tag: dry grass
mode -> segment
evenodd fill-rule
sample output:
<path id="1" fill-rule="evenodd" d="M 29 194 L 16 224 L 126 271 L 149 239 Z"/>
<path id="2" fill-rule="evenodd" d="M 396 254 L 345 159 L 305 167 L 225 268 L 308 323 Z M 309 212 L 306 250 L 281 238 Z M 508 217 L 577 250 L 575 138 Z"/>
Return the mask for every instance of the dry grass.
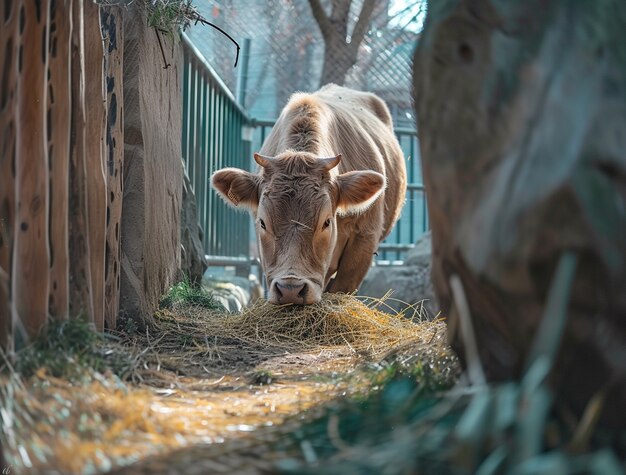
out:
<path id="1" fill-rule="evenodd" d="M 277 306 L 261 300 L 239 313 L 226 313 L 201 307 L 186 307 L 172 313 L 164 312 L 157 316 L 156 323 L 161 333 L 182 338 L 219 338 L 235 340 L 241 343 L 261 348 L 264 353 L 269 349 L 283 351 L 298 351 L 317 350 L 322 348 L 347 345 L 353 353 L 366 357 L 379 358 L 399 345 L 426 344 L 443 328 L 440 320 L 430 321 L 417 309 L 408 306 L 412 319 L 406 318 L 405 312 L 393 315 L 382 311 L 386 299 L 359 298 L 343 294 L 326 294 L 320 303 L 303 307 L 293 305 Z"/>
<path id="2" fill-rule="evenodd" d="M 414 362 L 422 358 L 444 379 L 453 379 L 458 368 L 445 343 L 445 327 L 442 321 L 421 321 L 418 314 L 413 321 L 401 315 L 390 315 L 379 310 L 385 301 L 368 299 L 360 300 L 350 295 L 327 295 L 320 304 L 304 307 L 277 307 L 261 301 L 237 315 L 200 307 L 176 305 L 155 315 L 155 327 L 144 333 L 125 337 L 115 351 L 128 353 L 132 365 L 125 373 L 128 379 L 124 382 L 115 375 L 85 371 L 82 378 L 70 380 L 54 377 L 43 367 L 27 380 L 15 373 L 1 378 L 0 409 L 3 425 L 0 436 L 9 460 L 15 467 L 30 468 L 36 472 L 96 473 L 190 445 L 206 444 L 260 436 L 259 428 L 270 426 L 279 428 L 285 421 L 339 397 L 367 394 L 380 380 L 379 374 L 386 358 Z M 363 369 L 364 362 L 373 363 L 377 370 Z"/>

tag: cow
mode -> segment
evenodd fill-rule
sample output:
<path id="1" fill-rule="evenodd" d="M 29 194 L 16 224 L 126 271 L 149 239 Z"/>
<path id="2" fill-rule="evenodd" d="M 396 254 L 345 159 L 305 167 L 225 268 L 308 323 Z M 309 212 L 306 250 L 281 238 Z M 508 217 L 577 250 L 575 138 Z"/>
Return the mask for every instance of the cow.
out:
<path id="1" fill-rule="evenodd" d="M 402 150 L 394 134 L 392 120 L 386 104 L 374 94 L 357 91 L 331 84 L 314 93 L 296 93 L 291 97 L 259 152 L 253 155 L 259 169 L 256 173 L 234 168 L 223 168 L 212 175 L 212 186 L 228 204 L 249 210 L 255 222 L 259 253 L 268 288 L 268 301 L 275 304 L 310 304 L 320 301 L 323 291 L 350 293 L 356 291 L 367 273 L 379 244 L 390 232 L 400 214 L 406 192 L 406 168 Z"/>

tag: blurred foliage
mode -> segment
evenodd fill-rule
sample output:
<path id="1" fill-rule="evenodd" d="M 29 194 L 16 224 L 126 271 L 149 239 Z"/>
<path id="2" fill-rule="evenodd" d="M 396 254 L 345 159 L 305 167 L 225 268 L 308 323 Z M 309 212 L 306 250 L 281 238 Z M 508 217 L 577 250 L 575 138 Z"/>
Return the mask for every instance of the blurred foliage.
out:
<path id="1" fill-rule="evenodd" d="M 547 391 L 538 391 L 525 398 L 523 386 L 515 383 L 487 386 L 470 391 L 458 387 L 445 394 L 427 391 L 418 381 L 404 374 L 391 379 L 380 391 L 372 394 L 365 401 L 348 403 L 331 411 L 295 432 L 288 443 L 300 447 L 307 464 L 294 459 L 285 459 L 278 464 L 284 473 L 317 474 L 397 474 L 420 473 L 455 474 L 487 474 L 504 473 L 527 474 L 564 474 L 577 473 L 610 475 L 625 473 L 614 452 L 608 446 L 577 453 L 571 451 L 567 443 L 571 434 L 554 413 L 548 411 L 550 395 Z"/>
<path id="2" fill-rule="evenodd" d="M 402 474 L 423 473 L 452 474 L 568 474 L 577 473 L 611 475 L 624 473 L 625 466 L 621 465 L 610 443 L 603 439 L 602 429 L 596 428 L 597 412 L 601 410 L 601 402 L 591 401 L 587 411 L 574 426 L 564 421 L 547 383 L 557 353 L 567 317 L 567 305 L 577 262 L 576 255 L 566 253 L 562 257 L 556 272 L 546 306 L 546 312 L 528 360 L 526 373 L 520 381 L 491 385 L 461 380 L 455 388 L 445 393 L 437 392 L 437 379 L 424 378 L 423 367 L 419 366 L 412 370 L 419 378 L 409 377 L 403 372 L 391 372 L 389 380 L 363 401 L 352 401 L 330 411 L 297 431 L 293 443 L 300 448 L 306 463 L 290 458 L 279 463 L 284 473 L 365 474 Z"/>
<path id="3" fill-rule="evenodd" d="M 186 30 L 193 22 L 198 20 L 199 16 L 197 11 L 193 5 L 191 0 L 148 0 L 146 6 L 148 17 L 147 22 L 148 26 L 153 27 L 160 31 L 174 35 Z"/>

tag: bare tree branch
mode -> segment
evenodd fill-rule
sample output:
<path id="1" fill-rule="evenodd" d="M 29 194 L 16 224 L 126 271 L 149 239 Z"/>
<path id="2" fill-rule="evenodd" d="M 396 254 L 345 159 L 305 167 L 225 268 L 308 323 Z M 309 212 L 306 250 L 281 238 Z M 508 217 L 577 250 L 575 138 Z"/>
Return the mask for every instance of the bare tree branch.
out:
<path id="1" fill-rule="evenodd" d="M 367 32 L 372 14 L 375 6 L 376 6 L 376 0 L 364 0 L 360 14 L 351 36 L 351 45 L 355 45 L 352 47 L 357 49 L 363 40 L 366 32 Z"/>
<path id="2" fill-rule="evenodd" d="M 331 23 L 319 0 L 308 0 L 310 6 L 314 17 L 317 23 L 324 38 L 327 38 L 331 36 L 333 32 L 333 28 Z"/>

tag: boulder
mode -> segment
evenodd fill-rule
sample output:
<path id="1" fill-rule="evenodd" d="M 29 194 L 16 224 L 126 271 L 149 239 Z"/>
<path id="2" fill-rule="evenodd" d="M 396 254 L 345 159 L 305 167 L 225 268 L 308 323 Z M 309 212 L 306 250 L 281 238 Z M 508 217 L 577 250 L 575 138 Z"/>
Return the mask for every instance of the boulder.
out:
<path id="1" fill-rule="evenodd" d="M 359 295 L 380 298 L 391 291 L 392 295 L 380 309 L 393 313 L 403 310 L 409 305 L 419 304 L 415 308 L 424 310 L 421 314 L 428 318 L 433 318 L 439 312 L 430 275 L 431 269 L 431 235 L 428 231 L 416 243 L 414 248 L 408 252 L 403 265 L 399 266 L 373 266 L 368 273 L 358 292 Z M 412 316 L 414 312 L 408 311 L 406 316 Z"/>
<path id="2" fill-rule="evenodd" d="M 202 278 L 202 285 L 203 289 L 209 292 L 214 298 L 218 302 L 229 312 L 239 312 L 245 307 L 253 303 L 258 299 L 263 297 L 263 290 L 258 279 L 254 274 L 250 274 L 248 278 L 237 276 L 222 267 L 209 267 L 205 272 Z"/>

